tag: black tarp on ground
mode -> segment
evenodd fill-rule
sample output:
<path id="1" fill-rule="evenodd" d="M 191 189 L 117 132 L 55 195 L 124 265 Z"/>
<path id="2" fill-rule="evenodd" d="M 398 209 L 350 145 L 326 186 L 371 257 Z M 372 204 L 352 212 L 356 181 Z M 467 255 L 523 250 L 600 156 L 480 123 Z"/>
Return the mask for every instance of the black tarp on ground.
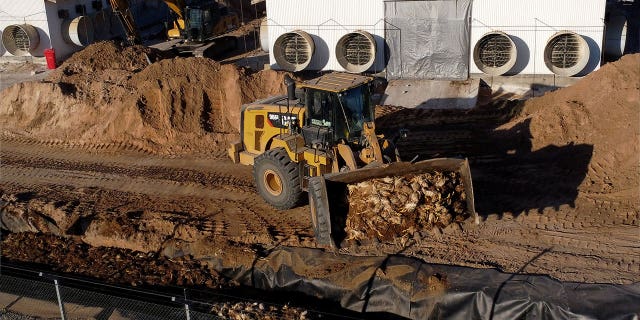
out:
<path id="1" fill-rule="evenodd" d="M 562 282 L 540 275 L 519 275 L 503 273 L 492 269 L 478 269 L 425 263 L 417 259 L 396 255 L 384 257 L 360 257 L 340 255 L 316 249 L 281 247 L 256 260 L 253 267 L 240 270 L 219 268 L 222 273 L 234 278 L 243 284 L 266 290 L 280 290 L 304 293 L 311 296 L 340 302 L 344 308 L 361 312 L 387 312 L 413 319 L 637 319 L 640 312 L 640 283 L 630 285 L 590 284 Z M 219 261 L 211 260 L 212 265 L 219 265 Z"/>

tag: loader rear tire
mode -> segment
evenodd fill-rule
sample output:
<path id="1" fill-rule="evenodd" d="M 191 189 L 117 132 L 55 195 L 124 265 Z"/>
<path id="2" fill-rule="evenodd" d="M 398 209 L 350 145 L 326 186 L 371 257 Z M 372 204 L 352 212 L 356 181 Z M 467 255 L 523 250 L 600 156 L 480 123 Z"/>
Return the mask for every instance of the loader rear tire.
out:
<path id="1" fill-rule="evenodd" d="M 292 208 L 297 206 L 301 203 L 303 192 L 300 185 L 300 166 L 290 159 L 286 151 L 282 148 L 276 148 L 267 151 L 255 158 L 253 170 L 254 179 L 259 193 L 267 202 L 277 209 L 284 210 Z"/>

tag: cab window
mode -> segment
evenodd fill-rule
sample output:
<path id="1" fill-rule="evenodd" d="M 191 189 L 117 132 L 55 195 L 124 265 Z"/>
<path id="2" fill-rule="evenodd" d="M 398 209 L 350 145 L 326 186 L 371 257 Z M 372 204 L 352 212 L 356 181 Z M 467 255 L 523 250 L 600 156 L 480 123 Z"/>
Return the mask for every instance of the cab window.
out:
<path id="1" fill-rule="evenodd" d="M 307 90 L 306 97 L 306 103 L 308 112 L 307 123 L 311 125 L 316 125 L 320 126 L 331 127 L 333 122 L 333 105 L 335 98 L 334 94 L 328 92 L 310 89 Z"/>

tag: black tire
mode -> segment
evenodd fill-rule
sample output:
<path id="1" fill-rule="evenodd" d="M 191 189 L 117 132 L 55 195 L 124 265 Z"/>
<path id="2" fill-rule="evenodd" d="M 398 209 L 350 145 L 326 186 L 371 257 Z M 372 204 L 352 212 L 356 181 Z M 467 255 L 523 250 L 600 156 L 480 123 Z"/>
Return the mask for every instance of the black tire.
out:
<path id="1" fill-rule="evenodd" d="M 300 169 L 299 164 L 292 162 L 284 148 L 277 148 L 267 151 L 255 158 L 253 169 L 254 178 L 259 194 L 270 204 L 277 209 L 284 210 L 298 206 L 302 201 L 303 192 L 300 185 Z"/>

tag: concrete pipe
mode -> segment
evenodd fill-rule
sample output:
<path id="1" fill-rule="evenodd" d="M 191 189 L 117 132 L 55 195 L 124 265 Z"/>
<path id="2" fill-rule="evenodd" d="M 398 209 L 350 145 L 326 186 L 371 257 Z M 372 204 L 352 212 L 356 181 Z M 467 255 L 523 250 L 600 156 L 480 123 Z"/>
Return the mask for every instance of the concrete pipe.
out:
<path id="1" fill-rule="evenodd" d="M 489 75 L 498 76 L 506 73 L 513 68 L 517 59 L 517 49 L 515 44 L 512 40 L 506 33 L 498 31 L 494 31 L 486 34 L 475 44 L 473 55 L 474 61 L 477 67 L 483 72 Z"/>
<path id="2" fill-rule="evenodd" d="M 2 43 L 5 49 L 14 56 L 22 56 L 31 55 L 29 54 L 39 46 L 40 38 L 37 30 L 34 26 L 26 24 L 22 24 L 20 25 L 11 25 L 6 27 L 2 33 Z"/>
<path id="3" fill-rule="evenodd" d="M 94 39 L 94 30 L 93 23 L 88 16 L 80 16 L 70 20 L 65 20 L 62 25 L 62 32 L 64 40 L 68 43 L 83 47 L 93 43 Z"/>
<path id="4" fill-rule="evenodd" d="M 268 30 L 268 20 L 265 16 L 265 18 L 263 18 L 260 27 L 260 33 L 259 37 L 261 48 L 263 51 L 268 53 L 270 49 Z"/>
<path id="5" fill-rule="evenodd" d="M 296 30 L 291 32 L 285 33 L 278 37 L 273 46 L 273 54 L 278 65 L 283 69 L 290 72 L 295 72 L 305 70 L 311 62 L 315 49 L 314 41 L 308 33 L 300 30 Z"/>
<path id="6" fill-rule="evenodd" d="M 342 67 L 348 72 L 357 73 L 365 72 L 374 64 L 377 52 L 375 39 L 369 32 L 359 30 L 349 33 L 340 38 L 337 43 L 335 51 L 337 60 Z"/>
<path id="7" fill-rule="evenodd" d="M 561 76 L 573 76 L 579 73 L 585 68 L 589 61 L 590 51 L 587 43 L 581 35 L 570 31 L 561 31 L 552 36 L 548 41 L 544 51 L 544 61 L 548 69 L 554 73 Z"/>

